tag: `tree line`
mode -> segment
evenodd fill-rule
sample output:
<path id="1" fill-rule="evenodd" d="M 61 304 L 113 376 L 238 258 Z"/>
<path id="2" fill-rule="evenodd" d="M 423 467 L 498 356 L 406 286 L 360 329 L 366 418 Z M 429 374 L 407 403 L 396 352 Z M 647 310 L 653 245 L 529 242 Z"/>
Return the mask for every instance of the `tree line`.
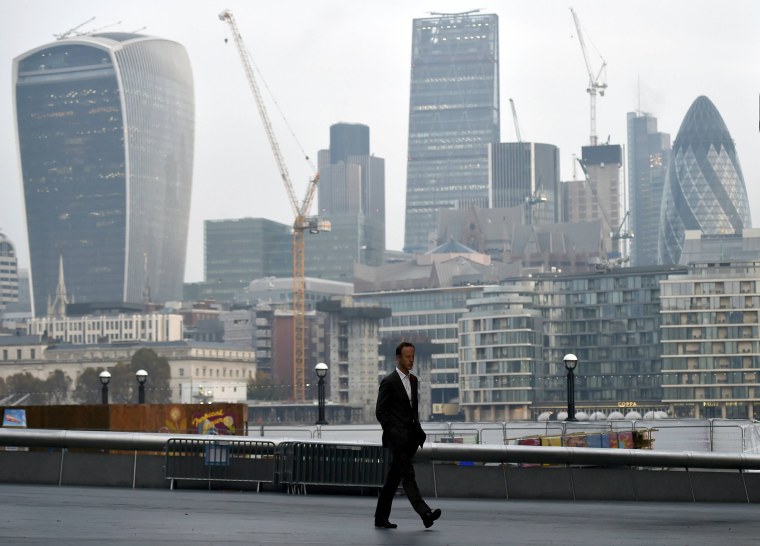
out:
<path id="1" fill-rule="evenodd" d="M 101 372 L 106 370 L 112 374 L 108 385 L 109 402 L 117 404 L 124 403 L 136 403 L 138 399 L 138 385 L 135 374 L 141 369 L 148 371 L 148 378 L 145 384 L 146 398 L 147 403 L 167 403 L 171 401 L 170 377 L 171 373 L 169 363 L 165 357 L 160 357 L 151 349 L 144 348 L 137 351 L 128 362 L 121 362 L 109 368 L 103 367 L 89 367 L 82 371 L 73 390 L 71 388 L 73 380 L 58 368 L 45 379 L 40 379 L 27 372 L 12 375 L 4 379 L 0 377 L 0 401 L 12 395 L 14 403 L 22 405 L 57 405 L 72 402 L 82 404 L 96 404 L 101 402 L 102 385 L 99 377 Z M 25 395 L 29 395 L 20 400 Z"/>

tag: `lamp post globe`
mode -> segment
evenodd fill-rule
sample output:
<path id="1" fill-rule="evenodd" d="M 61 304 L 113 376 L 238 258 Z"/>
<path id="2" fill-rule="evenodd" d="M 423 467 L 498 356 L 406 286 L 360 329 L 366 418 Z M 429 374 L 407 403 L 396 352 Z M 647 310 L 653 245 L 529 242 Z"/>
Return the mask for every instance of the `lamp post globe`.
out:
<path id="1" fill-rule="evenodd" d="M 111 379 L 111 373 L 104 369 L 99 375 L 99 379 L 102 385 L 101 396 L 101 400 L 102 404 L 108 404 L 108 385 Z"/>
<path id="2" fill-rule="evenodd" d="M 148 373 L 145 369 L 140 369 L 135 374 L 139 385 L 138 392 L 138 403 L 145 403 L 145 383 L 148 377 Z"/>
<path id="3" fill-rule="evenodd" d="M 566 354 L 563 358 L 563 363 L 568 371 L 576 369 L 578 359 L 577 359 L 576 355 L 569 353 L 571 354 Z"/>
<path id="4" fill-rule="evenodd" d="M 321 362 L 315 365 L 315 371 L 318 378 L 318 419 L 316 423 L 318 425 L 324 425 L 328 424 L 325 418 L 325 384 L 324 379 L 328 370 L 327 364 Z"/>
<path id="5" fill-rule="evenodd" d="M 578 360 L 575 354 L 566 354 L 563 359 L 563 363 L 567 371 L 567 416 L 566 421 L 577 421 L 575 415 L 574 384 L 574 371 L 577 365 Z"/>

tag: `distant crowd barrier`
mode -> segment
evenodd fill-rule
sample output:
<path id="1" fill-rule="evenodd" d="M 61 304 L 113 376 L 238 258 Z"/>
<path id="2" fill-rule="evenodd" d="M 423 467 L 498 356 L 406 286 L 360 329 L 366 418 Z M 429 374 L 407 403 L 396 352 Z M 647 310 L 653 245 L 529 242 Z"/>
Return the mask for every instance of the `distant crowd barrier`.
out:
<path id="1" fill-rule="evenodd" d="M 165 444 L 166 462 L 166 478 L 170 480 L 170 488 L 173 489 L 177 480 L 239 482 L 255 482 L 260 489 L 261 483 L 275 483 L 275 471 L 276 447 L 274 442 L 241 440 L 228 436 L 217 436 L 213 439 L 171 438 Z"/>
<path id="2" fill-rule="evenodd" d="M 286 486 L 290 493 L 305 493 L 307 485 L 366 487 L 378 487 L 382 486 L 389 464 L 388 450 L 379 445 L 346 444 L 306 442 L 282 442 L 278 449 L 278 482 Z"/>

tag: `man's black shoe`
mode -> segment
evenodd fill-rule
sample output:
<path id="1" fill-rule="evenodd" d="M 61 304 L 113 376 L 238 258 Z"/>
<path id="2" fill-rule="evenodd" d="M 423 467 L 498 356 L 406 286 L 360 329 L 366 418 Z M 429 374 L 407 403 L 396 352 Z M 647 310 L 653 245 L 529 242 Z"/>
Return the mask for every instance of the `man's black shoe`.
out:
<path id="1" fill-rule="evenodd" d="M 433 510 L 429 510 L 423 514 L 422 518 L 425 528 L 428 528 L 432 526 L 435 520 L 439 519 L 441 515 L 441 509 L 435 509 Z"/>
<path id="2" fill-rule="evenodd" d="M 378 528 L 393 529 L 397 528 L 396 524 L 392 523 L 386 519 L 385 520 L 375 519 L 375 521 L 374 525 Z"/>

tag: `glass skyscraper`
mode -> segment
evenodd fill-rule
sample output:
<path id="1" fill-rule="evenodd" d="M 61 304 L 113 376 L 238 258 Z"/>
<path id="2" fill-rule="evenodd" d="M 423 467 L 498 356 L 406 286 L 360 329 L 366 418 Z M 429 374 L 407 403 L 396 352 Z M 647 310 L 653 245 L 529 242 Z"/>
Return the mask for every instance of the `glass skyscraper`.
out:
<path id="1" fill-rule="evenodd" d="M 629 112 L 627 115 L 628 167 L 630 214 L 630 225 L 635 236 L 631 245 L 631 261 L 634 266 L 656 265 L 657 261 L 660 205 L 668 166 L 670 159 L 670 135 L 657 131 L 657 118 L 649 114 L 641 112 Z"/>
<path id="2" fill-rule="evenodd" d="M 405 232 L 405 251 L 420 253 L 428 250 L 434 240 L 431 236 L 436 230 L 438 210 L 447 208 L 488 207 L 488 145 L 500 141 L 498 22 L 497 14 L 458 13 L 413 20 Z"/>
<path id="3" fill-rule="evenodd" d="M 494 143 L 490 148 L 489 208 L 524 207 L 527 223 L 539 224 L 544 223 L 557 223 L 561 220 L 559 150 L 555 145 L 527 142 Z"/>
<path id="4" fill-rule="evenodd" d="M 192 71 L 186 51 L 179 43 L 133 33 L 103 33 L 60 40 L 24 53 L 13 61 L 16 122 L 29 240 L 34 308 L 37 317 L 45 313 L 47 299 L 55 293 L 60 257 L 65 263 L 68 294 L 78 302 L 141 302 L 149 286 L 152 301 L 181 300 L 188 228 L 194 145 L 194 97 Z"/>
<path id="5" fill-rule="evenodd" d="M 693 103 L 685 116 L 674 143 L 661 205 L 658 250 L 660 262 L 666 265 L 679 263 L 686 230 L 698 230 L 707 235 L 724 235 L 741 233 L 744 228 L 751 228 L 750 209 L 744 180 L 733 140 L 721 116 L 712 102 L 706 96 L 700 96 Z"/>

